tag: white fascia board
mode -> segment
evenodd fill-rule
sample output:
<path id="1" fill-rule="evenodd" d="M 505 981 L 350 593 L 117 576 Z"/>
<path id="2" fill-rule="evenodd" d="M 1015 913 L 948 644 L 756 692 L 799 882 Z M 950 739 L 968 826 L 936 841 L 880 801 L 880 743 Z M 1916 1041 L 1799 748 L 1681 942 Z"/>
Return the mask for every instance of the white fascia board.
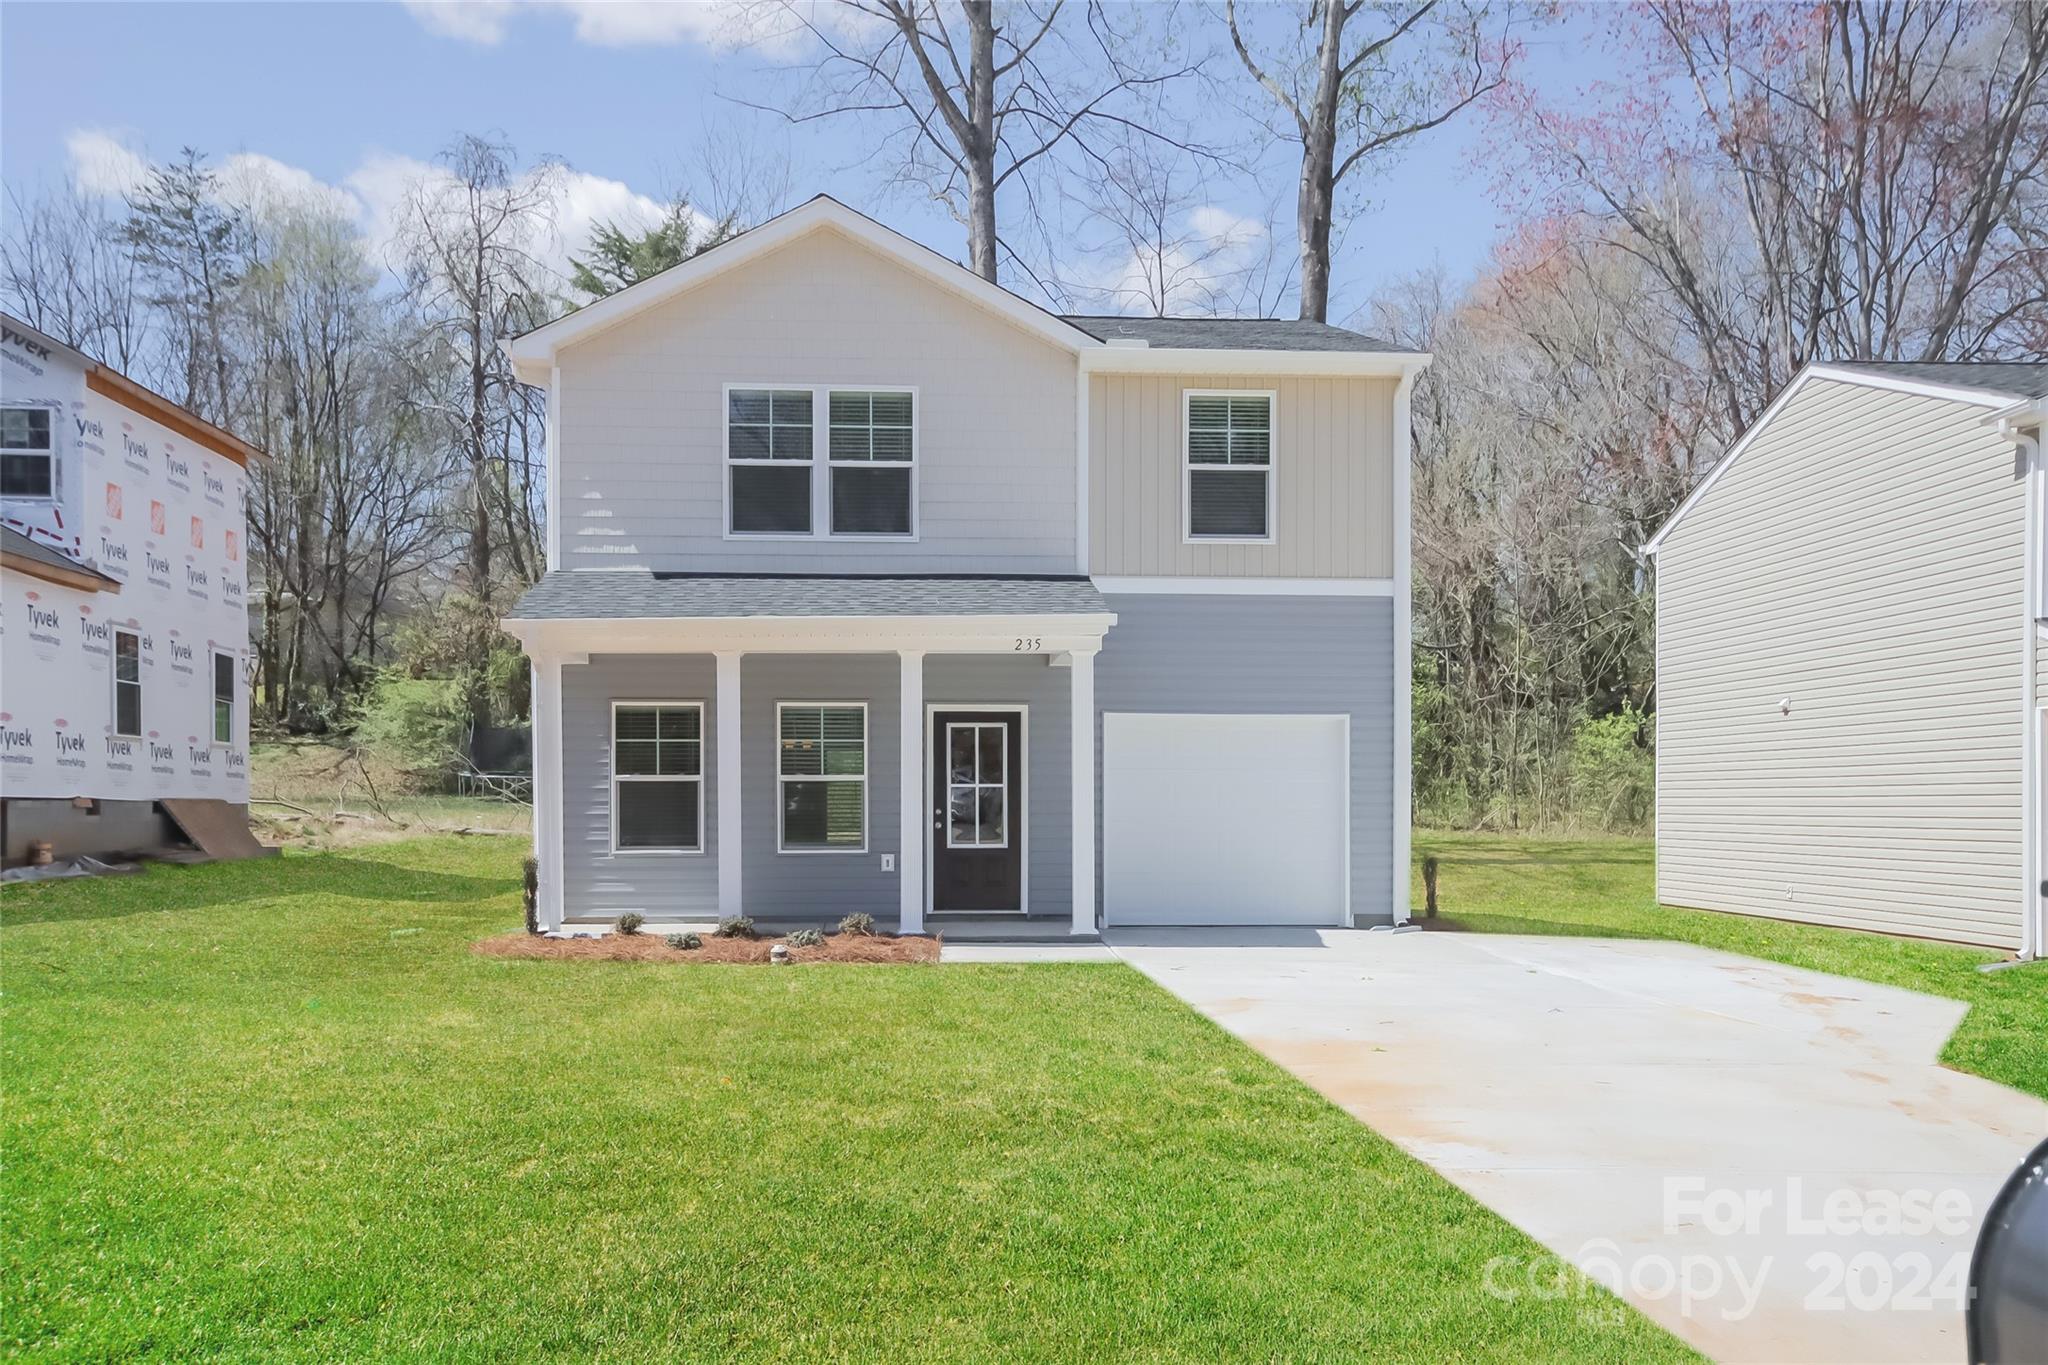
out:
<path id="1" fill-rule="evenodd" d="M 505 350 L 522 382 L 542 383 L 560 351 L 819 230 L 835 230 L 1013 324 L 1052 343 L 1076 351 L 1102 344 L 1092 336 L 952 261 L 828 197 L 820 196 L 692 259 L 505 343 Z"/>
<path id="2" fill-rule="evenodd" d="M 1097 590 L 1105 594 L 1258 595 L 1273 596 L 1393 597 L 1395 581 L 1390 578 L 1365 578 L 1347 579 L 1323 578 L 1127 576 L 1096 576 L 1092 580 Z"/>
<path id="3" fill-rule="evenodd" d="M 1037 655 L 1076 650 L 1096 650 L 1117 618 L 1114 613 L 1080 614 L 912 616 L 699 617 L 503 619 L 500 626 L 531 653 L 662 653 L 887 652 L 909 650 Z"/>
<path id="4" fill-rule="evenodd" d="M 1946 384 L 1875 372 L 1860 367 L 1813 363 L 1808 365 L 1803 373 L 1823 378 L 1877 389 L 1943 399 L 1984 407 L 2005 407 L 2013 401 L 2011 395 L 1968 386 Z"/>
<path id="5" fill-rule="evenodd" d="M 1419 372 L 1434 359 L 1429 353 L 1366 352 L 1101 346 L 1080 352 L 1082 374 L 1105 373 L 1154 374 L 1204 373 L 1312 377 L 1377 377 L 1398 378 Z"/>
<path id="6" fill-rule="evenodd" d="M 1821 364 L 1807 364 L 1742 435 L 1641 549 L 1646 556 L 1654 556 L 1665 539 L 1700 499 L 1704 497 L 1771 421 L 1779 410 L 1812 380 L 1821 379 L 1963 403 L 1967 405 L 2003 409 L 2012 406 L 2010 397 L 1970 388 L 1922 382 L 1869 372 L 1858 368 Z"/>

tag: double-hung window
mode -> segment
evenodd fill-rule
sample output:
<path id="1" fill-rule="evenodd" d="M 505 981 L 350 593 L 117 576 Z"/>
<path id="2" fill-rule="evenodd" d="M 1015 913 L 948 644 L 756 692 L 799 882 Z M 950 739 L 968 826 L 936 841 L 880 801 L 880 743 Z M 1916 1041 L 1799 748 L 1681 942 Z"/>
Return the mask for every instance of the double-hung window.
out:
<path id="1" fill-rule="evenodd" d="M 914 397 L 906 391 L 834 391 L 829 394 L 829 452 L 831 487 L 830 523 L 833 535 L 909 536 L 913 530 Z"/>
<path id="2" fill-rule="evenodd" d="M 214 652 L 213 657 L 213 743 L 219 745 L 231 745 L 234 737 L 234 716 L 236 661 L 232 653 Z"/>
<path id="3" fill-rule="evenodd" d="M 138 633 L 116 628 L 113 633 L 113 681 L 114 735 L 129 738 L 139 738 L 142 733 L 142 693 L 140 639 Z"/>
<path id="4" fill-rule="evenodd" d="M 732 389 L 728 391 L 727 448 L 730 484 L 730 529 L 733 534 L 809 536 L 813 531 L 813 475 L 814 453 L 813 396 L 809 389 Z"/>
<path id="5" fill-rule="evenodd" d="M 0 409 L 0 496 L 22 498 L 49 499 L 56 495 L 53 409 L 42 407 L 10 406 Z"/>
<path id="6" fill-rule="evenodd" d="M 916 397 L 910 389 L 807 387 L 735 387 L 727 389 L 728 534 L 739 537 L 912 538 L 916 535 Z"/>
<path id="7" fill-rule="evenodd" d="M 780 847 L 783 851 L 857 852 L 865 849 L 867 716 L 865 704 L 783 703 L 778 705 L 778 792 Z"/>
<path id="8" fill-rule="evenodd" d="M 1269 541 L 1273 538 L 1274 468 L 1273 417 L 1274 395 L 1270 392 L 1188 391 L 1185 395 L 1185 498 L 1188 541 Z"/>
<path id="9" fill-rule="evenodd" d="M 700 703 L 614 702 L 612 713 L 612 782 L 613 846 L 616 851 L 698 852 L 703 848 L 702 762 L 702 707 Z"/>

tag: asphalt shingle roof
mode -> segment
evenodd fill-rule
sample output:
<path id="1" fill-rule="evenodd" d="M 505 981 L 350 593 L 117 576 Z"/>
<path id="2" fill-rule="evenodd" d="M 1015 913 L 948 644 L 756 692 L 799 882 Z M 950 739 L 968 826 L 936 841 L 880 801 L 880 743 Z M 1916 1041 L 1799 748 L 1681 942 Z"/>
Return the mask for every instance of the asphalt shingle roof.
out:
<path id="1" fill-rule="evenodd" d="M 45 545 L 10 527 L 0 526 L 0 550 L 50 567 L 91 575 L 106 583 L 118 585 L 120 581 L 51 547 Z"/>
<path id="2" fill-rule="evenodd" d="M 1153 347 L 1170 348 L 1342 352 L 1403 353 L 1404 348 L 1364 334 L 1320 322 L 1292 319 L 1202 318 L 1163 318 L 1107 315 L 1064 315 L 1062 320 L 1102 340 L 1141 340 Z"/>
<path id="3" fill-rule="evenodd" d="M 659 574 L 645 571 L 559 572 L 549 572 L 520 598 L 510 615 L 514 620 L 783 617 L 874 617 L 1098 614 L 1110 609 L 1087 578 L 978 576 L 864 576 Z"/>
<path id="4" fill-rule="evenodd" d="M 1909 362 L 1864 360 L 1834 362 L 1843 368 L 1862 369 L 1897 377 L 2008 394 L 2018 400 L 2048 396 L 2048 363 L 2004 362 Z"/>

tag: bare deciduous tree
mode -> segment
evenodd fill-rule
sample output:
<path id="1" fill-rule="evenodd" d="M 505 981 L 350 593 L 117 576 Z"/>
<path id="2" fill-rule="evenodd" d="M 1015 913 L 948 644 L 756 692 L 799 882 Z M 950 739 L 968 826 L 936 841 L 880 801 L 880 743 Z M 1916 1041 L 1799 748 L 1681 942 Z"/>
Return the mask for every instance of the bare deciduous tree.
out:
<path id="1" fill-rule="evenodd" d="M 68 181 L 51 192 L 31 198 L 13 186 L 6 193 L 10 229 L 0 241 L 0 287 L 9 308 L 30 325 L 127 373 L 139 369 L 144 347 L 137 260 L 122 239 L 122 223 L 108 213 L 105 206 Z"/>
<path id="2" fill-rule="evenodd" d="M 1300 317 L 1328 321 L 1332 236 L 1343 182 L 1400 143 L 1443 124 L 1505 81 L 1511 54 L 1504 21 L 1495 22 L 1487 5 L 1459 0 L 1393 4 L 1362 0 L 1311 0 L 1294 11 L 1294 33 L 1273 55 L 1257 56 L 1240 23 L 1235 0 L 1226 0 L 1225 16 L 1234 49 L 1245 69 L 1282 112 L 1274 131 L 1301 148 L 1297 199 Z M 1360 11 L 1378 21 L 1369 33 L 1361 33 Z"/>

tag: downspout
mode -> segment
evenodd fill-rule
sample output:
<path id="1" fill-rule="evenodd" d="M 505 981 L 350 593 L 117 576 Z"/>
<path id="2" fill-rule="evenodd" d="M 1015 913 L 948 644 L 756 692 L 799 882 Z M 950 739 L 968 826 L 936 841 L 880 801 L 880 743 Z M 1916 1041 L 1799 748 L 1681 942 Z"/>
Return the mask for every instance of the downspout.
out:
<path id="1" fill-rule="evenodd" d="M 1412 820 L 1412 492 L 1412 437 L 1411 396 L 1420 365 L 1404 369 L 1394 394 L 1393 507 L 1393 744 L 1394 788 L 1393 819 L 1393 923 L 1398 927 L 1411 923 L 1410 904 Z"/>
<path id="2" fill-rule="evenodd" d="M 2025 476 L 2026 527 L 2024 537 L 2026 576 L 2023 645 L 2022 734 L 2023 756 L 2022 849 L 2023 885 L 2020 958 L 2029 960 L 2044 956 L 2044 927 L 2041 914 L 2043 869 L 2041 861 L 2043 797 L 2041 752 L 2043 743 L 2037 679 L 2040 652 L 2040 621 L 2048 612 L 2048 602 L 2043 601 L 2044 516 L 2048 516 L 2047 472 L 2043 466 L 2039 426 L 2028 432 L 2009 426 Z"/>

